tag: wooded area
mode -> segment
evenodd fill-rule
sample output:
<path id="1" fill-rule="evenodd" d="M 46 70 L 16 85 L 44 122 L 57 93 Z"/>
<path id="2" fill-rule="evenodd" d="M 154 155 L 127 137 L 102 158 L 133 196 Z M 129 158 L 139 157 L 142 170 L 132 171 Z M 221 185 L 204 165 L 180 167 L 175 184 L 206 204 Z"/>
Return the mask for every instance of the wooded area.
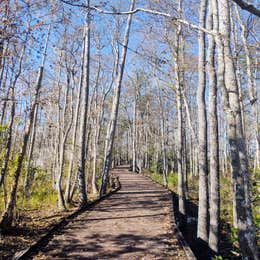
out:
<path id="1" fill-rule="evenodd" d="M 25 225 L 25 219 L 33 212 L 43 212 L 48 209 L 65 212 L 76 207 L 84 209 L 90 201 L 107 193 L 111 188 L 110 169 L 121 164 L 129 165 L 133 174 L 146 174 L 178 194 L 178 210 L 182 220 L 178 223 L 183 227 L 190 221 L 189 212 L 190 201 L 199 207 L 195 222 L 198 239 L 209 247 L 216 257 L 242 257 L 246 259 L 259 259 L 260 209 L 259 203 L 260 149 L 260 129 L 259 38 L 260 32 L 259 13 L 259 3 L 253 0 L 250 5 L 244 1 L 218 0 L 185 1 L 135 0 L 128 1 L 68 0 L 1 0 L 0 5 L 0 152 L 0 230 L 3 242 L 12 226 Z M 233 246 L 228 255 L 223 255 L 225 248 L 220 248 L 221 236 L 224 232 Z"/>

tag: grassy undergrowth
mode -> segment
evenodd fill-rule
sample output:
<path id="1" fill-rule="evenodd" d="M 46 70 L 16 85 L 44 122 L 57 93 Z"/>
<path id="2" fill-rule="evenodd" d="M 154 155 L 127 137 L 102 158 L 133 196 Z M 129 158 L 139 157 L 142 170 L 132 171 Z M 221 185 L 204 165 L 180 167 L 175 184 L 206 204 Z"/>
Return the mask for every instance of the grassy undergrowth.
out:
<path id="1" fill-rule="evenodd" d="M 23 189 L 24 171 L 23 171 L 18 185 L 16 209 L 17 213 L 18 214 L 24 211 L 30 211 L 34 210 L 48 208 L 57 206 L 57 192 L 53 189 L 52 185 L 51 176 L 47 172 L 37 168 L 37 172 L 33 181 L 30 187 L 30 192 L 29 196 L 25 196 Z M 2 212 L 4 209 L 4 200 L 7 200 L 9 195 L 10 190 L 6 187 L 11 188 L 11 180 L 13 173 L 12 169 L 11 169 L 8 176 L 6 176 L 5 181 L 5 196 L 2 188 L 0 194 L 0 211 Z"/>
<path id="2" fill-rule="evenodd" d="M 38 167 L 32 167 L 31 171 L 33 178 L 30 185 L 29 192 L 28 196 L 25 195 L 24 188 L 25 169 L 26 161 L 22 169 L 22 170 L 18 185 L 16 206 L 15 211 L 15 220 L 19 220 L 22 215 L 27 214 L 34 211 L 40 211 L 51 210 L 55 212 L 59 210 L 57 205 L 58 203 L 58 197 L 54 182 L 53 181 L 53 177 L 50 171 L 45 170 Z M 0 214 L 2 213 L 7 202 L 9 197 L 12 180 L 13 175 L 17 165 L 17 155 L 9 162 L 8 173 L 5 179 L 4 186 L 0 187 Z M 92 200 L 96 198 L 91 192 L 91 183 L 92 171 L 87 165 L 86 170 L 88 178 L 88 200 L 92 201 Z M 62 180 L 62 186 L 63 192 L 65 189 L 65 182 L 67 177 L 68 165 L 68 161 L 65 161 L 64 172 Z M 74 208 L 77 203 L 77 188 L 73 197 L 73 203 L 66 205 L 68 209 Z M 97 176 L 97 188 L 99 188 L 101 184 L 101 180 L 100 176 Z M 73 182 L 74 177 L 73 175 L 72 182 Z"/>

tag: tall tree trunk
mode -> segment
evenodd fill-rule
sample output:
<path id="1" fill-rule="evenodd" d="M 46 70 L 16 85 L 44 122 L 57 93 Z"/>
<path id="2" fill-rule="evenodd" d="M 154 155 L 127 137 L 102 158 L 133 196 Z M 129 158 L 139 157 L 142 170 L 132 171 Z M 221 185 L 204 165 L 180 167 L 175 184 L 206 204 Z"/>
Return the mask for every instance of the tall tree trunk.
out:
<path id="1" fill-rule="evenodd" d="M 98 192 L 98 190 L 96 180 L 96 175 L 97 171 L 96 168 L 97 164 L 97 160 L 98 152 L 97 154 L 98 144 L 98 137 L 100 130 L 100 126 L 98 125 L 97 124 L 94 130 L 93 150 L 93 165 L 92 182 L 92 192 L 95 196 Z"/>
<path id="2" fill-rule="evenodd" d="M 29 120 L 26 125 L 25 132 L 23 138 L 22 146 L 21 151 L 18 156 L 18 160 L 17 164 L 16 169 L 13 176 L 12 177 L 12 185 L 9 198 L 6 209 L 5 210 L 2 215 L 0 222 L 0 228 L 3 229 L 10 227 L 13 221 L 13 213 L 16 203 L 16 197 L 19 178 L 21 173 L 28 142 L 33 123 L 34 115 L 36 107 L 38 103 L 39 95 L 42 84 L 42 81 L 44 66 L 46 58 L 47 47 L 49 38 L 50 31 L 50 27 L 49 27 L 47 36 L 44 50 L 42 59 L 42 63 L 40 67 L 39 68 L 38 75 L 35 88 L 35 94 L 34 99 L 29 115 Z"/>
<path id="3" fill-rule="evenodd" d="M 4 44 L 3 48 L 2 57 L 0 53 L 0 63 L 3 63 L 1 64 L 0 65 L 0 88 L 1 90 L 4 85 L 5 81 L 6 81 L 7 77 L 3 75 L 6 74 L 7 76 L 7 72 L 8 70 L 5 65 L 6 65 L 6 57 L 8 49 L 9 42 L 8 40 L 6 44 Z"/>
<path id="4" fill-rule="evenodd" d="M 8 134 L 4 157 L 1 169 L 0 176 L 0 187 L 3 183 L 6 175 L 8 170 L 8 164 L 10 156 L 12 145 L 13 133 L 13 129 L 15 113 L 15 108 L 16 104 L 15 99 L 15 87 L 22 70 L 22 62 L 24 57 L 25 47 L 25 43 L 22 49 L 18 64 L 18 69 L 11 84 L 7 94 L 6 99 L 10 98 L 9 97 L 9 91 L 11 91 L 11 115 L 10 122 L 8 128 Z M 5 100 L 3 108 L 3 112 L 1 120 L 1 125 L 2 125 L 4 121 L 3 119 L 5 114 L 5 109 L 7 104 Z"/>
<path id="5" fill-rule="evenodd" d="M 84 63 L 83 61 L 84 66 L 83 79 L 81 83 L 82 85 L 82 100 L 81 98 L 82 104 L 80 126 L 79 150 L 79 156 L 77 168 L 77 182 L 78 188 L 79 208 L 84 208 L 87 203 L 86 183 L 85 170 L 85 164 L 87 155 L 86 152 L 86 146 L 87 130 L 88 120 L 87 116 L 88 112 L 88 106 L 89 86 L 89 82 L 90 60 L 90 10 L 87 11 L 86 20 L 84 42 L 85 47 L 84 54 L 85 52 L 84 59 Z M 85 1 L 88 7 L 90 3 L 90 0 Z"/>
<path id="6" fill-rule="evenodd" d="M 81 69 L 79 83 L 78 91 L 76 101 L 76 106 L 74 115 L 73 120 L 72 140 L 70 155 L 69 161 L 68 174 L 66 182 L 65 195 L 64 194 L 65 200 L 68 204 L 72 199 L 71 194 L 71 177 L 72 179 L 74 161 L 76 150 L 76 140 L 78 127 L 79 115 L 80 105 L 80 101 L 82 90 L 81 84 L 83 75 L 84 63 L 84 56 L 85 54 L 84 49 L 84 45 L 82 49 L 81 65 Z"/>
<path id="7" fill-rule="evenodd" d="M 183 146 L 182 132 L 183 130 L 183 122 L 182 103 L 180 87 L 178 87 L 177 90 L 177 100 L 178 120 L 178 132 L 177 136 L 178 140 L 177 154 L 178 170 L 178 187 L 179 207 L 179 212 L 183 214 L 184 216 L 186 213 L 186 205 L 185 197 L 184 174 L 182 162 Z"/>
<path id="8" fill-rule="evenodd" d="M 189 198 L 188 197 L 188 178 L 187 161 L 187 153 L 188 155 L 187 147 L 187 143 L 186 132 L 185 119 L 183 117 L 183 128 L 182 137 L 183 141 L 182 158 L 182 164 L 184 180 L 183 179 L 184 185 L 184 189 L 185 199 Z M 182 114 L 184 114 L 184 111 L 182 111 Z"/>
<path id="9" fill-rule="evenodd" d="M 146 115 L 145 130 L 144 128 L 145 134 L 145 150 L 144 167 L 145 169 L 149 169 L 149 124 L 148 126 L 149 120 L 149 100 L 146 105 Z"/>
<path id="10" fill-rule="evenodd" d="M 5 22 L 9 20 L 10 10 L 10 1 L 8 0 L 3 0 L 5 1 L 1 1 L 1 17 L 3 20 L 3 22 L 0 31 L 0 89 L 2 85 L 1 83 L 5 65 L 5 58 L 7 47 L 9 43 L 8 35 L 9 33 L 8 26 L 9 28 L 10 24 L 11 23 Z"/>
<path id="11" fill-rule="evenodd" d="M 59 209 L 64 210 L 66 210 L 66 207 L 62 189 L 62 178 L 64 169 L 65 157 L 65 153 L 66 143 L 72 124 L 73 118 L 67 122 L 65 122 L 65 118 L 67 113 L 68 108 L 70 83 L 71 82 L 70 77 L 70 72 L 67 68 L 67 81 L 65 93 L 65 100 L 63 105 L 62 118 L 61 137 L 59 141 L 59 165 L 57 177 L 57 183 L 58 201 L 58 205 Z M 71 101 L 71 108 L 72 106 L 72 99 Z"/>
<path id="12" fill-rule="evenodd" d="M 254 84 L 252 69 L 252 64 L 250 56 L 250 53 L 246 37 L 246 32 L 247 34 L 246 28 L 241 19 L 237 6 L 236 7 L 236 12 L 239 23 L 242 30 L 241 36 L 245 53 L 246 61 L 247 82 L 247 85 L 249 94 L 250 102 L 252 106 L 253 113 L 254 131 L 256 147 L 256 167 L 260 169 L 260 134 L 259 113 L 259 102 L 257 102 L 257 90 L 255 85 Z"/>
<path id="13" fill-rule="evenodd" d="M 196 169 L 195 171 L 196 164 L 195 159 L 197 152 L 197 146 L 198 142 L 194 127 L 193 127 L 191 119 L 190 110 L 184 90 L 182 90 L 182 98 L 185 109 L 187 122 L 189 127 L 189 130 L 191 134 L 190 139 L 190 157 L 189 168 L 191 176 L 195 176 L 196 174 Z M 188 192 L 188 187 L 187 190 Z"/>
<path id="14" fill-rule="evenodd" d="M 199 174 L 199 201 L 198 218 L 197 237 L 206 242 L 208 242 L 208 175 L 207 152 L 207 118 L 206 114 L 205 93 L 206 86 L 205 63 L 205 33 L 201 31 L 198 34 L 199 55 L 198 66 L 198 83 L 197 96 L 198 118 L 198 152 Z M 206 22 L 206 12 L 207 0 L 201 0 L 200 5 L 200 18 L 199 25 L 205 28 Z"/>
<path id="15" fill-rule="evenodd" d="M 215 40 L 213 36 L 209 34 L 208 39 L 209 39 L 208 48 L 208 64 L 209 86 L 209 138 L 209 143 L 210 173 L 210 204 L 209 202 L 210 210 L 209 244 L 209 246 L 212 250 L 217 253 L 219 244 L 219 229 L 220 207 L 220 198 L 219 175 L 219 150 L 218 129 L 217 106 L 217 83 L 215 67 Z M 209 0 L 208 17 L 208 22 L 207 26 L 209 30 L 213 29 L 212 3 Z"/>
<path id="16" fill-rule="evenodd" d="M 95 196 L 98 192 L 98 190 L 96 180 L 96 172 L 97 172 L 96 168 L 97 164 L 98 148 L 99 139 L 101 127 L 103 110 L 104 108 L 104 97 L 101 97 L 101 101 L 100 108 L 98 106 L 98 89 L 101 64 L 100 58 L 101 56 L 99 51 L 99 57 L 98 68 L 95 85 L 93 97 L 95 101 L 94 104 L 94 110 L 96 114 L 94 120 L 93 119 L 94 123 L 93 142 L 93 152 L 92 150 L 93 157 L 93 161 L 92 178 L 91 182 L 92 188 L 92 192 Z"/>
<path id="17" fill-rule="evenodd" d="M 240 64 L 241 62 L 239 58 L 240 47 L 238 43 L 238 38 L 236 35 L 237 28 L 237 24 L 234 20 L 232 16 L 233 14 L 233 9 L 232 11 L 230 7 L 230 25 L 232 29 L 231 30 L 231 38 L 233 42 L 231 43 L 233 48 L 234 65 L 236 69 L 236 76 L 238 87 L 239 101 L 241 113 L 242 120 L 242 124 L 243 134 L 245 137 L 246 142 L 246 146 L 247 148 L 249 147 L 249 143 L 247 140 L 248 133 L 245 120 L 246 120 L 245 109 L 244 103 L 243 100 L 243 94 L 241 84 L 241 74 L 240 72 L 241 68 Z"/>
<path id="18" fill-rule="evenodd" d="M 4 183 L 4 180 L 8 170 L 8 164 L 10 156 L 12 145 L 12 140 L 13 128 L 15 113 L 15 105 L 16 107 L 15 100 L 14 91 L 14 87 L 13 85 L 11 92 L 11 97 L 12 101 L 11 108 L 10 122 L 8 128 L 8 134 L 7 141 L 5 149 L 5 152 L 2 164 L 0 175 L 0 185 L 1 187 Z"/>
<path id="19" fill-rule="evenodd" d="M 157 91 L 159 92 L 158 95 L 160 110 L 160 115 L 161 119 L 160 122 L 161 128 L 161 145 L 162 149 L 163 165 L 163 184 L 166 188 L 168 186 L 167 173 L 167 164 L 166 153 L 166 149 L 165 138 L 166 140 L 165 131 L 165 120 L 164 111 L 161 94 L 161 91 L 158 85 L 159 90 Z"/>
<path id="20" fill-rule="evenodd" d="M 238 231 L 238 239 L 242 255 L 244 258 L 258 259 L 258 252 L 256 244 L 256 237 L 252 214 L 252 212 L 249 195 L 249 178 L 248 161 L 244 135 L 243 134 L 242 123 L 241 108 L 239 103 L 238 86 L 236 78 L 233 58 L 230 43 L 230 8 L 228 0 L 218 0 L 219 20 L 219 31 L 222 35 L 225 66 L 225 81 L 226 89 L 222 88 L 222 97 L 224 100 L 225 110 L 227 118 L 228 130 L 228 134 L 231 156 L 232 173 L 234 182 Z M 216 42 L 220 45 L 220 41 Z"/>
<path id="21" fill-rule="evenodd" d="M 136 109 L 137 105 L 137 101 L 136 86 L 134 86 L 135 90 L 134 94 L 133 111 L 133 115 L 132 132 L 132 172 L 135 173 L 136 171 L 136 141 L 137 137 L 136 124 L 136 116 L 137 112 Z"/>
<path id="22" fill-rule="evenodd" d="M 100 191 L 100 196 L 104 195 L 106 191 L 106 187 L 108 182 L 108 178 L 109 170 L 111 162 L 113 146 L 114 139 L 118 113 L 120 95 L 121 91 L 122 80 L 124 71 L 127 50 L 129 39 L 130 30 L 132 19 L 132 15 L 134 14 L 129 14 L 128 17 L 127 22 L 124 39 L 123 43 L 123 47 L 121 59 L 119 63 L 119 72 L 116 79 L 115 86 L 115 95 L 113 99 L 112 109 L 106 137 L 105 152 L 103 165 L 102 172 L 102 181 Z M 135 1 L 136 0 L 131 0 L 130 12 L 134 9 Z"/>
<path id="23" fill-rule="evenodd" d="M 6 93 L 5 99 L 2 106 L 1 110 L 1 114 L 0 125 L 3 125 L 5 120 L 6 112 L 7 105 L 9 96 L 11 89 L 11 88 L 13 84 L 11 83 L 8 87 Z M 8 76 L 8 69 L 6 69 L 5 77 L 4 80 L 3 85 L 6 85 L 7 80 Z M 13 81 L 13 68 L 12 70 L 11 74 L 10 79 L 11 77 L 10 82 L 14 82 Z M 12 66 L 14 69 L 14 64 L 12 64 Z"/>
<path id="24" fill-rule="evenodd" d="M 29 196 L 29 192 L 30 184 L 32 178 L 31 173 L 31 162 L 33 158 L 33 153 L 35 141 L 36 133 L 37 120 L 38 114 L 39 104 L 37 104 L 37 108 L 36 106 L 33 122 L 32 131 L 30 141 L 28 154 L 28 158 L 26 168 L 24 180 L 24 192 L 26 196 Z"/>
<path id="25" fill-rule="evenodd" d="M 182 162 L 183 148 L 183 140 L 182 136 L 183 130 L 183 109 L 182 90 L 183 84 L 182 73 L 182 66 L 180 58 L 181 46 L 181 39 L 182 27 L 179 23 L 176 31 L 175 40 L 175 52 L 173 56 L 175 57 L 175 67 L 176 89 L 177 110 L 178 116 L 178 132 L 177 136 L 178 140 L 177 149 L 177 153 L 178 175 L 178 188 L 179 208 L 179 212 L 184 215 L 186 214 L 185 185 L 185 181 L 184 170 Z M 180 0 L 178 4 L 178 12 L 180 18 L 182 15 L 182 0 Z"/>

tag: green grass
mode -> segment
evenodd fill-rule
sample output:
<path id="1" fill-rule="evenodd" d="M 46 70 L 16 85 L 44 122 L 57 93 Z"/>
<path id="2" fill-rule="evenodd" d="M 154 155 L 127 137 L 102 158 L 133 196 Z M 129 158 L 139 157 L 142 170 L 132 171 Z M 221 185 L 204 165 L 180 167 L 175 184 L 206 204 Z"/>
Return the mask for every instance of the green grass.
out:
<path id="1" fill-rule="evenodd" d="M 51 176 L 45 171 L 41 170 L 42 169 L 37 169 L 36 172 L 34 180 L 33 180 L 30 188 L 31 192 L 29 196 L 29 197 L 24 196 L 22 189 L 22 187 L 20 187 L 20 193 L 19 191 L 18 196 L 17 205 L 23 210 L 34 210 L 42 208 L 46 208 L 55 206 L 57 203 L 57 194 L 54 190 L 52 186 Z"/>
<path id="2" fill-rule="evenodd" d="M 176 190 L 177 185 L 178 181 L 178 177 L 177 173 L 171 173 L 169 174 L 168 175 L 168 187 L 171 189 Z M 148 174 L 154 181 L 160 183 L 162 186 L 163 184 L 163 176 L 162 174 L 154 173 L 150 173 L 152 174 Z"/>

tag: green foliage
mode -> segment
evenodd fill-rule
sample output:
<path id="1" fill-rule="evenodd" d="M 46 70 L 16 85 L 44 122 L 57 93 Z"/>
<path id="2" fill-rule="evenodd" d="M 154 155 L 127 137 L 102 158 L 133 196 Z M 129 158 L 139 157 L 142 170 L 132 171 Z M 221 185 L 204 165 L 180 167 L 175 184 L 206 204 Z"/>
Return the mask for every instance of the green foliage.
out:
<path id="1" fill-rule="evenodd" d="M 6 198 L 4 198 L 4 195 L 3 190 L 1 187 L 0 194 L 0 211 L 1 213 L 4 209 L 4 199 L 8 200 L 7 199 L 9 195 L 12 179 L 13 176 L 18 162 L 19 154 L 17 153 L 12 157 L 10 157 L 8 164 L 8 169 L 7 174 L 5 177 L 5 182 L 4 182 L 6 193 Z M 22 184 L 20 180 L 20 182 L 18 188 L 18 193 L 17 195 L 18 199 L 22 196 L 21 189 Z M 21 175 L 22 179 L 24 175 L 24 167 L 22 167 Z"/>
<path id="2" fill-rule="evenodd" d="M 154 181 L 158 183 L 163 184 L 163 178 L 162 174 L 154 173 L 153 173 L 149 175 Z"/>
<path id="3" fill-rule="evenodd" d="M 100 178 L 102 177 L 98 178 L 97 177 L 96 182 L 98 189 L 100 189 L 101 185 L 102 178 Z"/>
<path id="4" fill-rule="evenodd" d="M 8 125 L 0 125 L 0 145 L 2 145 L 6 142 L 8 130 Z M 1 154 L 3 152 L 2 150 Z"/>
<path id="5" fill-rule="evenodd" d="M 168 187 L 171 189 L 176 190 L 178 181 L 178 177 L 177 173 L 172 173 L 168 174 Z M 163 184 L 163 175 L 158 173 L 153 173 L 149 175 L 154 181 L 159 183 L 162 184 Z"/>
<path id="6" fill-rule="evenodd" d="M 155 173 L 157 172 L 157 163 L 153 161 L 150 163 L 150 169 L 149 167 L 150 172 Z"/>
<path id="7" fill-rule="evenodd" d="M 35 172 L 35 176 L 31 186 L 31 192 L 29 197 L 25 197 L 21 189 L 20 194 L 18 201 L 18 207 L 23 206 L 21 207 L 25 210 L 32 210 L 41 208 L 45 208 L 53 206 L 57 204 L 57 195 L 56 191 L 53 190 L 51 176 L 45 171 L 39 168 L 34 168 L 33 171 Z"/>
<path id="8" fill-rule="evenodd" d="M 156 162 L 152 161 L 150 163 L 150 169 L 149 167 L 150 172 L 154 173 L 158 173 L 158 174 L 163 172 L 163 162 L 161 161 Z"/>
<path id="9" fill-rule="evenodd" d="M 219 255 L 215 256 L 212 258 L 210 259 L 213 260 L 223 260 L 223 257 Z"/>
<path id="10" fill-rule="evenodd" d="M 177 189 L 178 181 L 178 174 L 173 172 L 169 174 L 168 177 L 168 187 L 171 189 L 175 190 Z"/>
<path id="11" fill-rule="evenodd" d="M 233 201 L 231 189 L 232 188 L 231 183 L 231 177 L 229 176 L 220 175 L 220 200 L 221 205 L 220 210 L 220 214 L 223 219 L 230 224 L 232 224 L 232 218 L 233 220 L 232 214 L 233 216 L 233 210 L 232 205 L 233 205 L 232 201 Z"/>
<path id="12" fill-rule="evenodd" d="M 238 240 L 238 229 L 237 229 L 233 227 L 231 227 L 230 230 L 231 231 L 230 238 L 229 238 L 231 243 L 233 244 L 234 243 Z"/>

